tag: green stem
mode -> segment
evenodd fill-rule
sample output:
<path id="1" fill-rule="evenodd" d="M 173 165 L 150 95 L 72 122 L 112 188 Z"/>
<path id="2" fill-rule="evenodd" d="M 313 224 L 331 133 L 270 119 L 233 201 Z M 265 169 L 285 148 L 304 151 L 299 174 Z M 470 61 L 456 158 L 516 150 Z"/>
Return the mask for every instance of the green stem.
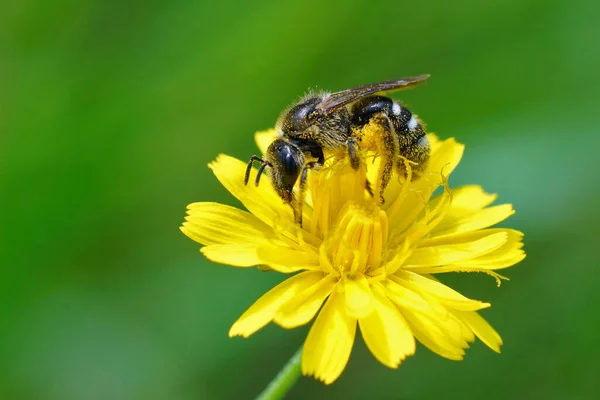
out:
<path id="1" fill-rule="evenodd" d="M 263 392 L 256 397 L 256 400 L 277 400 L 282 399 L 297 381 L 301 374 L 301 358 L 303 349 L 301 346 L 297 351 L 284 366 L 275 377 L 268 385 Z"/>

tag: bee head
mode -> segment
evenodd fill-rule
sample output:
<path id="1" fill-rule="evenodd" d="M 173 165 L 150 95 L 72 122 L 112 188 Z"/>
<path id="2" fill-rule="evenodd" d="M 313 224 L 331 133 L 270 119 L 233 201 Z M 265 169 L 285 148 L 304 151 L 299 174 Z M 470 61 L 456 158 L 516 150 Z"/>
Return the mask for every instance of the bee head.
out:
<path id="1" fill-rule="evenodd" d="M 287 203 L 291 203 L 293 199 L 293 188 L 304 165 L 305 157 L 302 151 L 295 145 L 283 139 L 277 139 L 267 148 L 266 158 L 272 166 L 270 169 L 273 186 L 280 197 Z"/>
<path id="2" fill-rule="evenodd" d="M 305 131 L 316 121 L 319 116 L 316 106 L 321 102 L 321 97 L 310 96 L 297 104 L 286 110 L 281 114 L 277 123 L 277 126 L 284 136 L 295 138 L 297 137 Z"/>

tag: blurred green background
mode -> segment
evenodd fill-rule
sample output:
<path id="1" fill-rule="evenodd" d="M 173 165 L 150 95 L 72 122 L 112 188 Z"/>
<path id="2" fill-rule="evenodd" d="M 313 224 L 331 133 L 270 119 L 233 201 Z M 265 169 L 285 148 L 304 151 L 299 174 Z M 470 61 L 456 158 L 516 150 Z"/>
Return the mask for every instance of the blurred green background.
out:
<path id="1" fill-rule="evenodd" d="M 524 231 L 528 259 L 505 273 L 512 279 L 497 289 L 494 279 L 479 275 L 442 276 L 442 280 L 472 297 L 492 301 L 493 308 L 482 312 L 506 340 L 500 356 L 476 342 L 462 362 L 445 361 L 422 347 L 396 371 L 378 364 L 359 338 L 345 373 L 330 387 L 303 377 L 288 398 L 493 399 L 519 398 L 582 399 L 598 397 L 600 306 L 598 239 L 600 180 L 598 165 L 600 90 L 600 3 L 591 1 L 435 1 L 431 2 L 367 1 L 238 2 L 57 0 L 1 2 L 0 9 L 0 259 L 0 399 L 252 399 L 302 343 L 308 328 L 286 331 L 271 325 L 248 339 L 228 339 L 230 324 L 265 290 L 281 280 L 281 275 L 211 264 L 198 253 L 198 246 L 177 231 L 190 201 L 217 201 L 236 204 L 205 166 L 221 151 L 245 159 L 255 152 L 253 132 L 272 126 L 281 109 L 312 86 L 332 90 L 408 75 L 432 73 L 428 85 L 398 95 L 442 137 L 455 137 L 467 144 L 466 154 L 451 184 L 478 183 L 516 207 L 517 214 L 506 224 Z"/>

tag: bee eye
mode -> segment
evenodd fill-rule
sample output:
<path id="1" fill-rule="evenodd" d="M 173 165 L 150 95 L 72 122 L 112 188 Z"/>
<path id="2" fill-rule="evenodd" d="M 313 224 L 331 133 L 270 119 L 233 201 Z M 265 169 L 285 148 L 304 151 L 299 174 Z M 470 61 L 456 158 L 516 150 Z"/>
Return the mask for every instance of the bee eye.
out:
<path id="1" fill-rule="evenodd" d="M 296 178 L 299 173 L 300 166 L 298 165 L 298 161 L 293 151 L 290 146 L 284 146 L 278 151 L 279 159 L 283 168 L 284 175 L 295 181 Z"/>
<path id="2" fill-rule="evenodd" d="M 276 187 L 282 188 L 286 188 L 291 191 L 297 179 L 304 164 L 304 154 L 297 146 L 283 139 L 278 139 L 271 144 L 267 151 L 267 158 L 274 166 L 274 170 L 276 171 L 275 178 L 279 181 L 275 182 Z"/>

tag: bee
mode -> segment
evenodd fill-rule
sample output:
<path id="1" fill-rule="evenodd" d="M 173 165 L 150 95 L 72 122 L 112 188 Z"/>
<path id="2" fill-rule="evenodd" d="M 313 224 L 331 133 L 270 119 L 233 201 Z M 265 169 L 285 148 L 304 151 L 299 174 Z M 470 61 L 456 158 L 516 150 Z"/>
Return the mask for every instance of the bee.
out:
<path id="1" fill-rule="evenodd" d="M 401 174 L 407 175 L 406 160 L 411 164 L 412 179 L 417 179 L 425 169 L 430 153 L 430 148 L 425 129 L 420 119 L 407 108 L 384 94 L 420 85 L 430 75 L 420 75 L 360 86 L 333 93 L 324 92 L 310 93 L 281 113 L 275 126 L 280 136 L 272 142 L 263 158 L 253 155 L 248 163 L 244 180 L 247 185 L 254 162 L 261 163 L 254 183 L 258 186 L 261 176 L 267 167 L 275 190 L 284 202 L 292 206 L 297 221 L 301 223 L 301 210 L 294 206 L 294 187 L 299 179 L 299 193 L 303 200 L 308 171 L 320 168 L 325 163 L 325 152 L 335 152 L 341 150 L 348 156 L 351 167 L 357 171 L 360 167 L 362 150 L 374 150 L 382 160 L 374 194 L 369 181 L 365 182 L 365 187 L 370 194 L 379 197 L 380 204 L 384 202 L 383 193 L 389 182 L 395 167 Z M 366 137 L 364 127 L 368 124 L 378 127 L 376 137 Z"/>

